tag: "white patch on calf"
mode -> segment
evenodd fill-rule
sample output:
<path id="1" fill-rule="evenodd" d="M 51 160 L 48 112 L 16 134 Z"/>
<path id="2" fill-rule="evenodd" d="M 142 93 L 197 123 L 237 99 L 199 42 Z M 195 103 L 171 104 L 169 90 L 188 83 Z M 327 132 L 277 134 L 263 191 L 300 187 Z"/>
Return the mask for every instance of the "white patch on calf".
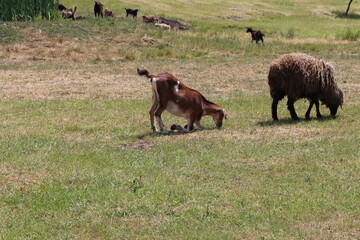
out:
<path id="1" fill-rule="evenodd" d="M 169 112 L 177 116 L 187 118 L 187 114 L 181 110 L 177 104 L 172 101 L 170 101 L 167 103 L 166 110 Z"/>
<path id="2" fill-rule="evenodd" d="M 179 86 L 180 82 L 178 80 L 177 85 L 174 86 L 175 91 L 178 92 L 179 90 Z"/>
<path id="3" fill-rule="evenodd" d="M 155 93 L 156 100 L 157 98 L 159 101 L 159 95 L 157 89 L 157 82 L 156 84 L 157 79 L 156 78 L 152 78 L 151 81 L 152 87 Z"/>

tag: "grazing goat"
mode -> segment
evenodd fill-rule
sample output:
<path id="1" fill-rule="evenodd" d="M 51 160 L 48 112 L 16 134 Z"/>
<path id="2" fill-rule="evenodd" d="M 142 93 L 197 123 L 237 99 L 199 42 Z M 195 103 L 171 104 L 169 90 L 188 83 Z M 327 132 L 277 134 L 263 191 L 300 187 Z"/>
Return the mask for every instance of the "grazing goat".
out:
<path id="1" fill-rule="evenodd" d="M 60 11 L 69 10 L 62 4 L 57 4 L 59 12 Z"/>
<path id="2" fill-rule="evenodd" d="M 105 6 L 101 3 L 97 1 L 95 1 L 94 10 L 95 17 L 101 17 L 99 16 L 103 17 L 103 6 Z"/>
<path id="3" fill-rule="evenodd" d="M 300 53 L 294 53 L 292 54 L 286 54 L 281 56 L 276 60 L 272 62 L 268 76 L 268 83 L 270 87 L 270 94 L 273 99 L 272 106 L 272 118 L 278 121 L 277 112 L 278 101 L 287 96 L 288 100 L 287 105 L 291 115 L 292 119 L 297 120 L 299 119 L 295 111 L 294 104 L 295 101 L 301 98 L 306 98 L 311 102 L 305 116 L 306 120 L 310 118 L 310 111 L 315 103 L 317 116 L 318 118 L 322 117 L 319 108 L 319 100 L 323 103 L 330 109 L 331 115 L 335 116 L 337 112 L 338 107 L 343 105 L 343 93 L 336 83 L 334 73 L 333 67 L 329 64 L 318 58 L 308 55 Z"/>
<path id="4" fill-rule="evenodd" d="M 62 17 L 65 19 L 73 18 L 71 19 L 75 20 L 75 19 L 74 15 L 77 9 L 76 5 L 74 9 L 75 10 L 71 9 L 62 11 Z"/>
<path id="5" fill-rule="evenodd" d="M 155 26 L 165 29 L 168 29 L 169 32 L 171 30 L 171 26 L 167 24 L 163 23 L 155 23 Z"/>
<path id="6" fill-rule="evenodd" d="M 204 129 L 200 122 L 202 116 L 208 115 L 212 116 L 218 129 L 222 126 L 223 118 L 226 117 L 226 111 L 221 107 L 207 100 L 197 91 L 186 86 L 171 74 L 165 72 L 157 75 L 150 74 L 147 70 L 143 69 L 142 70 L 138 69 L 137 71 L 140 76 L 145 76 L 150 79 L 153 93 L 153 104 L 150 110 L 150 118 L 151 128 L 155 133 L 156 129 L 154 123 L 154 115 L 156 118 L 160 131 L 167 132 L 161 119 L 161 113 L 165 110 L 179 117 L 184 117 L 187 121 L 187 125 L 183 128 L 179 126 L 183 132 L 189 132 L 194 130 L 194 123 L 198 129 Z M 173 130 L 177 127 L 173 125 L 171 129 Z"/>
<path id="7" fill-rule="evenodd" d="M 264 42 L 263 37 L 265 37 L 265 35 L 259 30 L 254 30 L 251 28 L 245 28 L 247 29 L 246 33 L 251 33 L 252 40 L 250 41 L 253 42 L 255 40 L 258 45 L 258 41 L 260 41 L 261 39 L 262 43 Z"/>
<path id="8" fill-rule="evenodd" d="M 107 8 L 104 10 L 105 16 L 106 17 L 114 17 L 113 13 L 110 9 L 109 11 Z"/>
<path id="9" fill-rule="evenodd" d="M 132 15 L 134 19 L 136 16 L 137 18 L 137 14 L 139 10 L 137 9 L 129 9 L 125 8 L 126 12 L 126 17 L 128 17 L 128 15 Z"/>

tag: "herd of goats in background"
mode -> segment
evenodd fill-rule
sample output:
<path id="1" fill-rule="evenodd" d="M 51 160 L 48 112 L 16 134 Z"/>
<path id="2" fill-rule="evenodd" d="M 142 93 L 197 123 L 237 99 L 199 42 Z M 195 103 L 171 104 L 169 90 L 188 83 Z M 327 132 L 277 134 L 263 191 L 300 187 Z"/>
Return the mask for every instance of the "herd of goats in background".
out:
<path id="1" fill-rule="evenodd" d="M 170 31 L 171 29 L 178 30 L 187 30 L 191 29 L 191 27 L 181 23 L 179 21 L 162 17 L 148 16 L 142 16 L 142 21 Z M 106 8 L 104 10 L 104 6 L 101 2 L 95 1 L 94 8 L 94 13 L 95 17 L 114 17 L 114 12 Z M 75 18 L 75 14 L 77 10 L 77 7 L 68 9 L 62 4 L 58 4 L 58 9 L 61 13 L 62 17 L 65 19 L 81 19 L 81 17 Z M 250 33 L 252 38 L 251 42 L 256 41 L 257 44 L 260 40 L 263 44 L 265 35 L 259 30 L 254 30 L 250 27 L 246 27 L 246 33 Z M 135 9 L 125 8 L 126 13 L 126 17 L 131 16 L 136 19 L 138 14 L 139 9 Z"/>
<path id="2" fill-rule="evenodd" d="M 328 107 L 332 116 L 336 115 L 339 106 L 341 107 L 343 103 L 343 93 L 336 83 L 333 67 L 319 58 L 305 54 L 300 53 L 284 54 L 272 62 L 268 76 L 268 84 L 270 88 L 270 94 L 273 100 L 271 107 L 273 120 L 278 121 L 277 110 L 278 102 L 286 96 L 288 109 L 293 120 L 299 120 L 294 107 L 294 102 L 302 98 L 307 98 L 310 102 L 308 109 L 305 115 L 305 119 L 310 119 L 310 112 L 315 103 L 317 119 L 322 117 L 319 107 L 320 102 Z M 137 69 L 139 75 L 148 77 L 151 83 L 153 95 L 153 104 L 150 110 L 150 117 L 151 129 L 156 132 L 155 119 L 161 132 L 167 132 L 161 118 L 161 113 L 165 110 L 177 116 L 187 119 L 187 124 L 183 127 L 179 125 L 172 125 L 170 129 L 173 131 L 190 132 L 196 130 L 202 130 L 203 127 L 200 122 L 202 116 L 208 115 L 212 117 L 217 127 L 220 128 L 227 113 L 225 109 L 214 103 L 207 100 L 202 94 L 180 82 L 176 77 L 169 73 L 163 73 L 155 75 L 151 74 L 145 69 Z M 169 30 L 173 29 L 182 30 L 190 29 L 190 27 L 183 24 L 178 21 L 161 17 L 147 16 L 142 16 L 142 21 Z M 102 3 L 95 1 L 94 10 L 95 17 L 114 17 L 113 11 L 105 9 Z M 63 19 L 75 19 L 75 15 L 77 8 L 72 9 L 68 9 L 60 3 L 57 8 L 61 11 Z M 259 30 L 254 30 L 248 27 L 246 32 L 251 34 L 252 39 L 251 42 L 255 41 L 263 43 L 265 35 Z M 126 17 L 131 16 L 136 19 L 139 10 L 126 8 Z"/>

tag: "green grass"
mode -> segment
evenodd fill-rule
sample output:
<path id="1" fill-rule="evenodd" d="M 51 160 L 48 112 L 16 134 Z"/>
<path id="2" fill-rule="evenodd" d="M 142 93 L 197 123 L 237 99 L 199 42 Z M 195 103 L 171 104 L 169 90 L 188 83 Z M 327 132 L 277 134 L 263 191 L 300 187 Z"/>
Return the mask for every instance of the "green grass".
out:
<path id="1" fill-rule="evenodd" d="M 360 36 L 360 30 L 353 30 L 349 28 L 345 30 L 338 33 L 336 36 L 338 39 L 347 40 L 356 41 Z"/>
<path id="2" fill-rule="evenodd" d="M 0 239 L 359 239 L 359 188 L 360 130 L 358 122 L 360 98 L 359 39 L 349 37 L 360 27 L 357 18 L 337 18 L 335 11 L 345 10 L 347 4 L 340 1 L 220 1 L 194 1 L 186 2 L 158 0 L 148 1 L 104 1 L 105 7 L 114 11 L 116 19 L 93 19 L 92 14 L 93 1 L 63 1 L 66 7 L 78 6 L 78 14 L 87 18 L 79 21 L 64 20 L 0 23 L 0 189 Z M 310 121 L 292 121 L 284 100 L 278 104 L 279 123 L 271 120 L 271 100 L 267 84 L 267 75 L 270 63 L 282 53 L 303 52 L 321 57 L 335 65 L 337 82 L 345 95 L 344 105 L 335 119 L 330 117 L 329 110 L 321 106 L 322 119 L 316 119 L 314 109 Z M 216 129 L 211 118 L 203 117 L 204 131 L 187 134 L 151 133 L 148 112 L 151 106 L 151 91 L 148 80 L 136 75 L 136 67 L 144 67 L 154 73 L 171 72 L 187 85 L 200 91 L 208 99 L 224 107 L 229 114 L 221 129 Z M 124 7 L 140 8 L 140 15 L 155 15 L 178 19 L 195 27 L 189 31 L 165 31 L 124 16 Z M 249 26 L 265 31 L 265 44 L 251 44 L 249 35 L 241 27 Z M 173 124 L 186 124 L 183 119 L 164 113 L 163 120 L 167 128 Z M 294 104 L 298 115 L 303 118 L 308 106 L 308 101 L 300 100 Z M 360 9 L 354 4 L 351 15 L 356 15 Z"/>

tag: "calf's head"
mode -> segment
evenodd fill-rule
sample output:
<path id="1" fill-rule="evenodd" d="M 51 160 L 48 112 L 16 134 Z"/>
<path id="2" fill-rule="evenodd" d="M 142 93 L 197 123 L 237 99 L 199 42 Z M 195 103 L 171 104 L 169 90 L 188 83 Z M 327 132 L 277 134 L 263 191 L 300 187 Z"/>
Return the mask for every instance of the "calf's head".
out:
<path id="1" fill-rule="evenodd" d="M 210 114 L 212 117 L 217 127 L 219 128 L 221 127 L 223 123 L 223 119 L 225 118 L 226 120 L 227 114 L 225 109 L 220 109 L 214 112 L 215 113 Z"/>

